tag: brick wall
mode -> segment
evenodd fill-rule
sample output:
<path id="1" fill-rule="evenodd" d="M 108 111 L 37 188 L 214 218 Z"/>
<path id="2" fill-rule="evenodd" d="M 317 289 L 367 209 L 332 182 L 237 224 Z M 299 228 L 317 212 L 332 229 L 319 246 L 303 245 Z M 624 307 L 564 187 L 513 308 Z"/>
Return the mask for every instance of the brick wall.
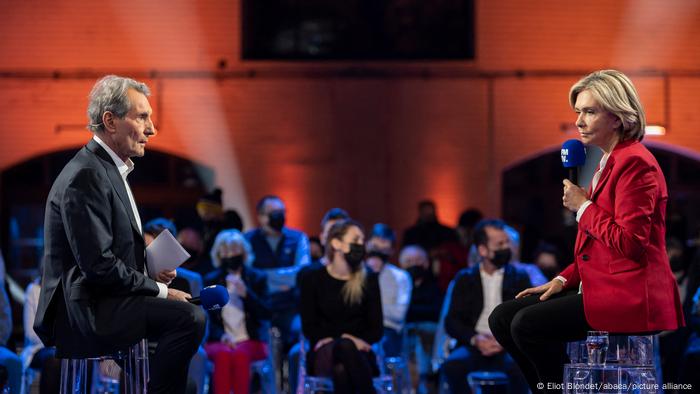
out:
<path id="1" fill-rule="evenodd" d="M 288 203 L 290 224 L 316 233 L 322 212 L 333 206 L 343 206 L 365 223 L 383 220 L 401 229 L 414 221 L 415 202 L 426 197 L 437 200 L 440 218 L 452 225 L 463 208 L 476 205 L 492 216 L 500 213 L 500 175 L 503 168 L 540 152 L 555 149 L 566 139 L 575 137 L 560 130 L 561 124 L 575 120 L 567 102 L 568 87 L 584 72 L 610 66 L 630 72 L 640 91 L 650 122 L 669 125 L 668 135 L 653 140 L 700 152 L 699 107 L 695 92 L 700 88 L 700 24 L 700 7 L 694 1 L 591 1 L 587 3 L 559 1 L 477 1 L 477 57 L 473 62 L 341 63 L 250 62 L 240 60 L 239 1 L 31 1 L 0 0 L 0 171 L 37 155 L 82 144 L 91 136 L 84 130 L 86 97 L 96 75 L 110 72 L 137 75 L 153 88 L 152 102 L 160 132 L 149 147 L 185 157 L 216 169 L 216 183 L 224 186 L 226 204 L 247 212 L 259 196 L 269 193 L 279 193 Z M 349 78 L 337 71 L 353 66 L 390 73 L 393 77 Z M 211 74 L 223 58 L 229 74 Z"/>

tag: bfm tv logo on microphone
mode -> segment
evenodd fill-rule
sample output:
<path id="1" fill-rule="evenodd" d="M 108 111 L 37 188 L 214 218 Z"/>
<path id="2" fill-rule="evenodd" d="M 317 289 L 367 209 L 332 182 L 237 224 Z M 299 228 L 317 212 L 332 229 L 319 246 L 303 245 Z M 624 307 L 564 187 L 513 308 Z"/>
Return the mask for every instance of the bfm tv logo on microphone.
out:
<path id="1" fill-rule="evenodd" d="M 562 148 L 561 151 L 561 159 L 562 163 L 568 163 L 569 149 L 567 148 Z"/>

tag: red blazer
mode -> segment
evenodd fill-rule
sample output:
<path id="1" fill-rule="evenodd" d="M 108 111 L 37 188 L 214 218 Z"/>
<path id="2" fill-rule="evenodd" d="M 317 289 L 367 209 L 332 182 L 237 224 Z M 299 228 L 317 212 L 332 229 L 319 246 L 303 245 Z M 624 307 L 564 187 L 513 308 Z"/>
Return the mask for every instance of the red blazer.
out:
<path id="1" fill-rule="evenodd" d="M 655 158 L 642 144 L 636 141 L 626 141 L 618 144 L 610 155 L 594 192 L 588 197 L 592 202 L 580 218 L 574 256 L 574 262 L 560 274 L 567 279 L 565 288 L 577 288 L 582 281 L 584 308 L 587 322 L 594 329 L 622 333 L 627 333 L 675 329 L 685 324 L 679 293 L 665 250 L 665 217 L 668 195 L 664 176 Z"/>

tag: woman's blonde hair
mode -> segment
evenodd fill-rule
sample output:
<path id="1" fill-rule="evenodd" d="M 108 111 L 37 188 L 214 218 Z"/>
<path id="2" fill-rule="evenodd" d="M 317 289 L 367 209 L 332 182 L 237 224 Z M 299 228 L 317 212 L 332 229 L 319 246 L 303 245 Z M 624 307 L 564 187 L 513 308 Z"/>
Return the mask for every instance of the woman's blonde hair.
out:
<path id="1" fill-rule="evenodd" d="M 216 237 L 210 252 L 211 261 L 214 268 L 219 268 L 221 265 L 221 257 L 219 253 L 221 249 L 224 245 L 237 245 L 241 246 L 244 252 L 244 264 L 251 265 L 255 257 L 250 244 L 239 230 L 235 229 L 226 229 L 221 231 L 220 231 Z"/>
<path id="2" fill-rule="evenodd" d="M 364 265 L 360 265 L 356 271 L 352 272 L 349 280 L 343 285 L 342 292 L 342 296 L 345 303 L 349 305 L 358 304 L 362 301 L 366 275 Z M 332 240 L 335 239 L 342 241 L 343 237 L 351 227 L 356 227 L 362 231 L 362 226 L 357 222 L 350 219 L 338 221 L 332 225 L 328 232 L 326 246 L 327 246 L 326 255 L 328 261 L 333 261 L 334 254 L 337 250 L 332 247 Z"/>
<path id="3" fill-rule="evenodd" d="M 620 119 L 621 125 L 619 130 L 621 141 L 633 139 L 640 141 L 643 139 L 646 125 L 645 114 L 637 92 L 631 80 L 624 74 L 616 70 L 600 70 L 592 73 L 581 79 L 572 86 L 569 95 L 570 106 L 574 109 L 578 94 L 585 90 L 589 91 L 595 99 L 604 109 Z"/>

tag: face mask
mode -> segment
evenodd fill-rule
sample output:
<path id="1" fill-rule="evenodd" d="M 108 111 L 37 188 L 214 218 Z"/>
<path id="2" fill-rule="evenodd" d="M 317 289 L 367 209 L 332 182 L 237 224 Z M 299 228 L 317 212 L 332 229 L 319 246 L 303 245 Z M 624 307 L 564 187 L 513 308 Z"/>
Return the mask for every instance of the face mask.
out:
<path id="1" fill-rule="evenodd" d="M 240 269 L 240 268 L 243 264 L 243 255 L 240 255 L 236 256 L 229 257 L 223 258 L 221 258 L 221 262 L 222 268 L 229 270 L 236 271 Z"/>
<path id="2" fill-rule="evenodd" d="M 353 271 L 357 271 L 358 266 L 359 267 L 365 256 L 365 249 L 363 244 L 357 243 L 350 243 L 350 251 L 344 254 L 345 259 L 348 264 Z"/>
<path id="3" fill-rule="evenodd" d="M 411 266 L 406 269 L 413 279 L 422 279 L 426 276 L 427 276 L 428 271 L 424 267 L 418 266 Z"/>
<path id="4" fill-rule="evenodd" d="M 670 258 L 670 265 L 673 272 L 680 272 L 684 271 L 684 264 L 683 259 L 679 256 L 673 256 L 675 257 Z"/>
<path id="5" fill-rule="evenodd" d="M 286 220 L 284 211 L 274 211 L 268 215 L 268 223 L 270 227 L 278 232 L 282 230 L 285 224 L 285 220 Z"/>
<path id="6" fill-rule="evenodd" d="M 512 252 L 510 248 L 505 248 L 494 251 L 494 255 L 491 261 L 495 266 L 499 268 L 502 267 L 509 262 L 512 256 Z"/>

